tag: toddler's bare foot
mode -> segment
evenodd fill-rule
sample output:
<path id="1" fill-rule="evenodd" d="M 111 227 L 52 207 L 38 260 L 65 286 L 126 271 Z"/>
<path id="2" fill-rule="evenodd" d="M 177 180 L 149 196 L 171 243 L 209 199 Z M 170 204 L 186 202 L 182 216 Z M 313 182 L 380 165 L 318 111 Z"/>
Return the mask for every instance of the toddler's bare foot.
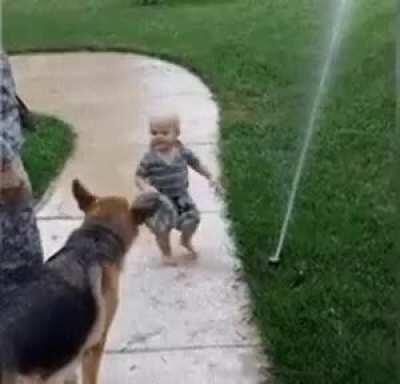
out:
<path id="1" fill-rule="evenodd" d="M 181 244 L 184 248 L 188 250 L 188 252 L 186 256 L 189 260 L 196 260 L 198 257 L 198 253 L 194 247 L 193 246 L 192 242 L 184 239 L 181 239 Z"/>
<path id="2" fill-rule="evenodd" d="M 198 253 L 195 251 L 189 251 L 185 256 L 187 260 L 194 261 L 198 259 Z"/>
<path id="3" fill-rule="evenodd" d="M 170 255 L 163 255 L 162 258 L 162 264 L 166 266 L 172 266 L 170 267 L 177 266 L 177 261 Z"/>

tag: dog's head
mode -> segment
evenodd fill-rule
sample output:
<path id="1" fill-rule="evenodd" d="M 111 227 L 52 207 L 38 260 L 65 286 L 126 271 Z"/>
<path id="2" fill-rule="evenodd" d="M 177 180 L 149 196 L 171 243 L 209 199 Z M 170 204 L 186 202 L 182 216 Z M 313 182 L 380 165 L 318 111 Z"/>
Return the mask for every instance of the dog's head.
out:
<path id="1" fill-rule="evenodd" d="M 109 197 L 99 197 L 93 194 L 86 188 L 82 184 L 79 180 L 74 180 L 72 184 L 72 191 L 80 209 L 84 212 L 86 218 L 91 218 L 111 228 L 123 238 L 128 249 L 138 232 L 138 226 L 142 224 L 145 220 L 155 212 L 159 203 L 159 198 L 157 193 L 145 193 L 138 196 L 131 206 L 126 198 L 113 196 Z"/>

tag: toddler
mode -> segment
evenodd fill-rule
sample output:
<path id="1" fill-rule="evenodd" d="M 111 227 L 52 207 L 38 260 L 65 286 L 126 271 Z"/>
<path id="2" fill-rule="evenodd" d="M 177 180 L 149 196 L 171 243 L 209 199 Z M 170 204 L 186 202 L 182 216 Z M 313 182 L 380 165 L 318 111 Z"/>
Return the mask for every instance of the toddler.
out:
<path id="1" fill-rule="evenodd" d="M 213 189 L 218 189 L 218 185 L 210 173 L 202 164 L 196 155 L 179 141 L 180 129 L 180 121 L 176 115 L 159 118 L 152 118 L 149 125 L 151 138 L 150 148 L 140 162 L 136 172 L 136 184 L 141 191 L 157 191 L 160 195 L 160 202 L 158 210 L 147 222 L 148 226 L 155 235 L 157 243 L 161 251 L 163 262 L 167 265 L 176 265 L 171 253 L 170 236 L 171 229 L 175 228 L 181 232 L 181 243 L 189 252 L 189 257 L 195 259 L 198 255 L 192 244 L 192 238 L 200 222 L 200 214 L 188 191 L 188 166 L 207 179 Z"/>

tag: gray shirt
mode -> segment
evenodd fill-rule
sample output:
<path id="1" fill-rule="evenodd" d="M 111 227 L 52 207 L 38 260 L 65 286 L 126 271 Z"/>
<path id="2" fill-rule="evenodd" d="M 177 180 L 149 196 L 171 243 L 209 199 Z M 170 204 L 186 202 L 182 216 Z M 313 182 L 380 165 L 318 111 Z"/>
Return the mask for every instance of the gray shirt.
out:
<path id="1" fill-rule="evenodd" d="M 186 193 L 189 185 L 188 176 L 188 166 L 189 166 L 195 169 L 199 167 L 200 161 L 194 153 L 183 145 L 179 145 L 178 155 L 175 158 L 171 163 L 166 162 L 156 151 L 151 150 L 144 155 L 136 171 L 136 175 L 145 179 L 160 192 L 172 198 L 181 196 Z"/>

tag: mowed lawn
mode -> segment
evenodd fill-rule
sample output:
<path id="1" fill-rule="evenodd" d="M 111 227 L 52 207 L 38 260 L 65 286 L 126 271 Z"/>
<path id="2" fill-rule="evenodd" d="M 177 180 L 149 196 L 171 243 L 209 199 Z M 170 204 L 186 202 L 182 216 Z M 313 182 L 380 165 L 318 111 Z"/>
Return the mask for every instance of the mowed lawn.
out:
<path id="1" fill-rule="evenodd" d="M 33 190 L 34 198 L 38 200 L 43 196 L 50 183 L 60 171 L 71 153 L 72 153 L 74 141 L 74 134 L 70 127 L 65 123 L 53 117 L 42 115 L 37 115 L 35 129 L 26 131 L 24 137 L 25 140 L 22 153 L 22 158 L 31 181 Z"/>

